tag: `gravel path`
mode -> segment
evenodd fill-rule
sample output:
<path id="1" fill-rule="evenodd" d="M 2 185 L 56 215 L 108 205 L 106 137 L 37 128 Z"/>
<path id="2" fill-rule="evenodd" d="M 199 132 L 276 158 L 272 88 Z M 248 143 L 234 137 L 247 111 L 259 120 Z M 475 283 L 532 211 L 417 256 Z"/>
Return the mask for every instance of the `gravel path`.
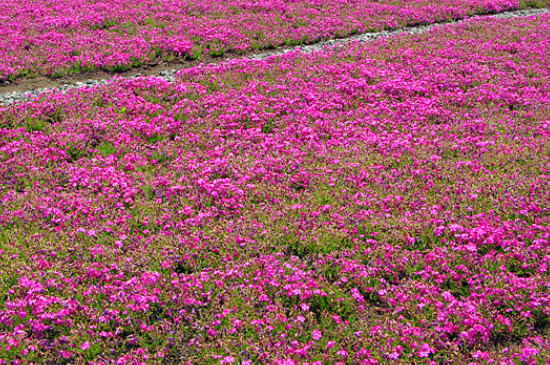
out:
<path id="1" fill-rule="evenodd" d="M 341 45 L 355 41 L 366 42 L 403 33 L 414 34 L 418 34 L 426 32 L 434 28 L 463 22 L 470 19 L 493 17 L 495 18 L 506 19 L 536 15 L 550 12 L 550 8 L 544 8 L 540 9 L 531 9 L 512 11 L 495 14 L 473 16 L 467 19 L 457 21 L 448 23 L 442 23 L 413 27 L 408 27 L 397 30 L 362 34 L 340 39 L 326 41 L 300 47 L 301 51 L 307 53 L 322 49 L 327 46 Z M 89 80 L 52 88 L 42 88 L 20 92 L 18 91 L 0 94 L 0 104 L 5 106 L 24 101 L 43 93 L 53 91 L 58 91 L 67 92 L 68 90 L 107 84 L 115 80 L 120 79 L 120 77 L 112 77 L 114 78 L 103 80 Z M 278 50 L 246 56 L 251 59 L 265 59 L 271 56 L 284 54 L 295 50 L 295 48 L 291 49 Z M 154 76 L 171 82 L 175 81 L 175 76 L 179 69 L 165 70 Z M 134 79 L 142 76 L 139 74 L 125 79 Z M 222 58 L 220 62 L 225 61 Z"/>

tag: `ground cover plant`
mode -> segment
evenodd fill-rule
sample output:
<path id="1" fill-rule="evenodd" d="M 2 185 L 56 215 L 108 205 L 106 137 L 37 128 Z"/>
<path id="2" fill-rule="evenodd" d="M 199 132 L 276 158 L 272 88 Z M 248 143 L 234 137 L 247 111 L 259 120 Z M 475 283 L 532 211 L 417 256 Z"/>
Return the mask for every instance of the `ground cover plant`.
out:
<path id="1" fill-rule="evenodd" d="M 307 43 L 323 39 L 347 36 L 351 34 L 459 19 L 475 14 L 482 14 L 531 7 L 544 7 L 550 4 L 549 0 L 444 0 L 435 2 L 422 0 L 406 1 L 351 0 L 335 1 L 301 0 L 296 1 L 210 0 L 201 2 L 182 0 L 129 0 L 113 1 L 85 0 L 57 1 L 0 0 L 0 83 L 23 77 L 42 75 L 53 77 L 98 70 L 113 72 L 125 71 L 137 66 L 179 59 L 196 59 L 205 55 L 220 56 L 227 52 L 240 54 L 252 50 Z"/>
<path id="2" fill-rule="evenodd" d="M 543 364 L 549 360 L 550 166 L 550 15 L 522 19 L 470 21 L 421 35 L 399 37 L 331 49 L 307 55 L 295 52 L 263 61 L 242 60 L 181 71 L 175 84 L 152 78 L 117 82 L 105 87 L 45 96 L 38 100 L 0 110 L 0 363 L 99 363 L 340 364 L 412 363 L 423 364 Z"/>

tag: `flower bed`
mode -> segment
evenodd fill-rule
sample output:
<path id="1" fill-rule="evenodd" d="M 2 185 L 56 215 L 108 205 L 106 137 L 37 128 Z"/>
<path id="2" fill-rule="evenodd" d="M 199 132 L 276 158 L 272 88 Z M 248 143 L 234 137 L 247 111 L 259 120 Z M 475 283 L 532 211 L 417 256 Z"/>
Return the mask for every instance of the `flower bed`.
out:
<path id="1" fill-rule="evenodd" d="M 179 72 L 180 81 L 173 84 L 152 78 L 120 82 L 98 89 L 83 89 L 0 110 L 0 357 L 6 363 L 52 362 L 59 363 L 177 363 L 312 363 L 490 363 L 490 358 L 503 364 L 546 362 L 549 356 L 550 168 L 550 88 L 550 15 L 527 19 L 470 21 L 424 34 L 350 45 L 307 55 L 296 52 L 262 61 L 241 60 L 210 67 L 198 67 Z"/>
<path id="2" fill-rule="evenodd" d="M 145 64 L 187 58 L 196 59 L 203 55 L 220 56 L 226 52 L 241 53 L 251 50 L 307 43 L 322 39 L 347 36 L 356 33 L 460 19 L 472 14 L 498 12 L 528 7 L 548 7 L 548 0 L 450 0 L 431 2 L 422 0 L 382 2 L 374 0 L 320 2 L 316 0 L 259 2 L 255 1 L 225 1 L 216 0 L 203 2 L 134 0 L 106 1 L 75 0 L 68 2 L 49 0 L 30 3 L 26 0 L 0 0 L 0 82 L 17 78 L 41 75 L 56 77 L 96 70 L 119 72 Z"/>

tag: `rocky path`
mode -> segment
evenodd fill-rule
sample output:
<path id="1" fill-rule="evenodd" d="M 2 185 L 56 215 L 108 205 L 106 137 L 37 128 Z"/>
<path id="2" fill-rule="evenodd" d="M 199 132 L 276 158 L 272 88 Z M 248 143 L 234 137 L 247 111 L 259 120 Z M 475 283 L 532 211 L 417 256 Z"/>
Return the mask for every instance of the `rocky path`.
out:
<path id="1" fill-rule="evenodd" d="M 21 85 L 15 85 L 0 86 L 0 104 L 5 106 L 24 101 L 43 93 L 53 91 L 60 91 L 65 92 L 69 90 L 106 84 L 120 78 L 131 79 L 146 76 L 154 76 L 171 82 L 175 80 L 176 72 L 183 68 L 200 65 L 196 62 L 160 65 L 146 69 L 141 67 L 125 74 L 116 76 L 98 73 L 87 79 L 82 75 L 67 79 L 53 80 L 44 78 L 35 80 L 27 80 Z M 463 22 L 467 20 L 492 17 L 497 18 L 510 18 L 525 17 L 550 12 L 550 8 L 542 8 L 540 9 L 529 9 L 505 12 L 497 14 L 479 15 L 453 22 L 432 24 L 414 27 L 408 27 L 396 30 L 362 34 L 340 39 L 336 39 L 299 47 L 301 51 L 307 53 L 322 49 L 327 46 L 342 45 L 354 41 L 367 42 L 404 33 L 417 34 L 426 32 L 434 28 Z M 295 50 L 297 47 L 283 47 L 267 52 L 255 53 L 242 56 L 235 56 L 210 60 L 204 64 L 218 63 L 237 58 L 265 59 L 271 56 L 284 54 Z"/>

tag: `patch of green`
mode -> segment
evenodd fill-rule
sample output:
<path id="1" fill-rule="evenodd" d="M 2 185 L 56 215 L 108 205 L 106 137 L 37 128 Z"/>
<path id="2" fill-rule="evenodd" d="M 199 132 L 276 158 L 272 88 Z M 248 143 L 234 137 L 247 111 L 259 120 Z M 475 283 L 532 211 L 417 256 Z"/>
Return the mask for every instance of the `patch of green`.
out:
<path id="1" fill-rule="evenodd" d="M 124 22 L 126 23 L 121 23 L 114 29 L 111 30 L 121 35 L 130 35 L 135 34 L 138 32 L 138 28 L 136 24 L 132 22 Z"/>
<path id="2" fill-rule="evenodd" d="M 118 151 L 117 150 L 113 143 L 109 141 L 103 141 L 98 147 L 97 145 L 97 149 L 102 157 L 106 157 L 114 154 Z"/>
<path id="3" fill-rule="evenodd" d="M 527 278 L 532 276 L 535 274 L 535 270 L 532 268 L 528 267 L 524 267 L 522 263 L 515 260 L 506 263 L 506 267 L 508 271 L 521 278 Z"/>
<path id="4" fill-rule="evenodd" d="M 534 330 L 541 334 L 546 335 L 550 334 L 550 317 L 545 313 L 541 310 L 536 310 L 533 312 L 534 318 Z"/>
<path id="5" fill-rule="evenodd" d="M 100 342 L 96 342 L 90 341 L 91 345 L 84 353 L 84 359 L 89 361 L 93 361 L 97 359 L 99 355 L 103 354 L 102 343 Z"/>
<path id="6" fill-rule="evenodd" d="M 296 256 L 302 259 L 312 254 L 308 245 L 305 245 L 299 242 L 300 241 L 296 238 L 292 238 L 294 239 L 289 238 L 287 243 L 286 246 L 286 253 L 291 256 Z"/>
<path id="7" fill-rule="evenodd" d="M 68 174 L 60 173 L 58 174 L 56 174 L 56 179 L 57 185 L 61 187 L 67 187 L 70 181 L 70 178 Z"/>
<path id="8" fill-rule="evenodd" d="M 426 250 L 430 250 L 437 246 L 440 246 L 441 240 L 440 238 L 433 235 L 423 235 L 415 238 L 414 243 L 411 244 L 405 243 L 403 248 L 409 251 L 417 251 L 421 252 Z"/>
<path id="9" fill-rule="evenodd" d="M 148 16 L 145 20 L 145 23 L 152 27 L 161 29 L 165 29 L 167 24 L 165 23 L 160 21 L 160 20 L 149 17 Z"/>
<path id="10" fill-rule="evenodd" d="M 271 121 L 267 121 L 262 125 L 261 129 L 262 133 L 267 134 L 271 132 L 275 127 L 275 126 L 274 122 L 270 120 Z"/>
<path id="11" fill-rule="evenodd" d="M 94 101 L 93 100 L 92 106 L 100 107 L 101 108 L 105 107 L 107 104 L 106 100 L 102 97 L 100 96 L 99 98 Z"/>
<path id="12" fill-rule="evenodd" d="M 17 285 L 18 279 L 17 281 L 17 277 L 12 275 L 9 275 L 5 277 L 0 277 L 0 305 L 4 305 L 7 300 L 8 300 L 8 296 L 7 294 L 9 290 L 10 289 Z"/>
<path id="13" fill-rule="evenodd" d="M 315 315 L 318 321 L 320 321 L 323 314 L 327 313 L 334 314 L 338 314 L 342 320 L 346 320 L 350 321 L 354 320 L 357 312 L 350 300 L 338 301 L 336 300 L 336 296 L 316 296 L 312 297 L 310 305 L 310 309 Z"/>
<path id="14" fill-rule="evenodd" d="M 547 6 L 548 5 L 546 1 L 542 0 L 528 0 L 520 3 L 520 7 L 521 9 L 534 8 L 543 8 Z"/>
<path id="15" fill-rule="evenodd" d="M 111 72 L 118 73 L 119 73 L 125 72 L 131 69 L 131 65 L 127 64 L 123 64 L 117 63 L 116 64 L 111 66 L 107 66 L 106 69 Z"/>
<path id="16" fill-rule="evenodd" d="M 209 51 L 210 56 L 215 57 L 221 57 L 223 56 L 225 52 L 224 50 L 220 48 L 221 49 L 210 49 L 210 53 Z"/>
<path id="17" fill-rule="evenodd" d="M 215 92 L 219 90 L 219 82 L 215 80 L 207 81 L 209 80 L 201 80 L 200 83 L 203 86 L 207 88 L 208 92 Z"/>
<path id="18" fill-rule="evenodd" d="M 286 252 L 290 255 L 296 256 L 302 259 L 319 254 L 330 254 L 334 252 L 354 248 L 354 243 L 349 238 L 335 232 L 328 231 L 318 237 L 318 241 L 315 241 L 308 239 L 302 241 L 300 238 L 289 235 L 286 238 L 286 242 L 279 242 L 284 246 L 286 246 Z"/>
<path id="19" fill-rule="evenodd" d="M 69 147 L 67 151 L 66 151 L 70 158 L 70 161 L 73 162 L 77 161 L 82 158 L 88 156 L 88 151 L 82 148 L 76 147 L 77 146 L 73 146 Z"/>
<path id="20" fill-rule="evenodd" d="M 313 194 L 315 198 L 315 203 L 321 206 L 325 205 L 329 205 L 335 203 L 335 201 L 331 194 L 331 191 L 328 189 L 324 190 L 319 190 L 315 192 Z"/>
<path id="21" fill-rule="evenodd" d="M 170 158 L 169 154 L 165 153 L 167 152 L 160 151 L 156 151 L 153 153 L 152 160 L 156 161 L 156 164 L 161 164 L 169 160 Z"/>
<path id="22" fill-rule="evenodd" d="M 67 74 L 67 72 L 65 70 L 61 69 L 57 71 L 56 71 L 51 74 L 50 73 L 50 78 L 54 79 L 58 79 L 61 78 Z"/>
<path id="23" fill-rule="evenodd" d="M 20 74 L 21 77 L 32 78 L 36 77 L 36 74 L 37 76 L 36 70 L 30 68 L 28 69 L 23 70 Z"/>
<path id="24" fill-rule="evenodd" d="M 191 52 L 190 58 L 193 60 L 196 60 L 201 58 L 203 50 L 203 48 L 198 46 L 194 46 Z"/>
<path id="25" fill-rule="evenodd" d="M 459 281 L 453 279 L 449 279 L 442 284 L 441 285 L 441 289 L 451 292 L 455 297 L 460 298 L 469 298 L 471 294 L 470 284 L 464 279 Z"/>
<path id="26" fill-rule="evenodd" d="M 103 19 L 102 22 L 98 23 L 91 24 L 89 27 L 91 30 L 108 29 L 112 28 L 113 27 L 119 23 L 114 19 Z"/>
<path id="27" fill-rule="evenodd" d="M 42 120 L 26 117 L 24 122 L 24 126 L 26 130 L 28 133 L 39 132 L 44 132 L 48 126 L 48 125 L 49 124 Z"/>
<path id="28" fill-rule="evenodd" d="M 163 140 L 163 137 L 160 135 L 154 134 L 150 136 L 146 138 L 146 139 L 149 144 L 153 144 L 155 143 Z"/>
<path id="29" fill-rule="evenodd" d="M 141 188 L 142 191 L 146 197 L 147 200 L 151 200 L 156 197 L 155 188 L 150 185 L 145 185 L 141 186 Z"/>
<path id="30" fill-rule="evenodd" d="M 152 48 L 152 52 L 155 54 L 151 56 L 153 57 L 151 58 L 158 58 L 162 56 L 163 52 L 163 51 L 160 47 L 156 46 L 155 46 L 153 47 Z"/>
<path id="31" fill-rule="evenodd" d="M 0 83 L 4 83 L 7 82 L 12 83 L 17 77 L 17 75 L 15 74 L 11 74 L 1 78 L 0 79 Z"/>
<path id="32" fill-rule="evenodd" d="M 490 252 L 497 253 L 505 253 L 505 252 L 502 246 L 495 244 L 486 244 L 478 247 L 478 253 L 482 256 L 484 256 Z"/>
<path id="33" fill-rule="evenodd" d="M 306 185 L 302 182 L 298 181 L 290 184 L 290 188 L 294 190 L 296 192 L 298 192 L 306 190 Z"/>
<path id="34" fill-rule="evenodd" d="M 163 55 L 162 59 L 167 62 L 170 62 L 175 60 L 179 57 L 172 51 L 165 51 L 164 53 L 163 51 Z"/>
<path id="35" fill-rule="evenodd" d="M 76 74 L 82 73 L 84 72 L 91 71 L 95 69 L 95 67 L 88 65 L 84 66 L 81 61 L 77 61 L 72 67 L 70 71 L 71 73 Z"/>
<path id="36" fill-rule="evenodd" d="M 181 111 L 174 115 L 174 120 L 179 121 L 186 122 L 189 118 L 189 114 L 187 114 L 183 111 Z"/>
<path id="37" fill-rule="evenodd" d="M 30 117 L 26 117 L 25 120 L 25 124 L 29 123 L 33 123 L 40 122 L 39 124 L 45 125 L 43 123 L 52 125 L 61 122 L 63 118 L 61 109 L 56 109 L 49 111 L 45 112 L 37 118 L 35 119 Z M 37 121 L 35 122 L 31 122 L 31 120 Z"/>

